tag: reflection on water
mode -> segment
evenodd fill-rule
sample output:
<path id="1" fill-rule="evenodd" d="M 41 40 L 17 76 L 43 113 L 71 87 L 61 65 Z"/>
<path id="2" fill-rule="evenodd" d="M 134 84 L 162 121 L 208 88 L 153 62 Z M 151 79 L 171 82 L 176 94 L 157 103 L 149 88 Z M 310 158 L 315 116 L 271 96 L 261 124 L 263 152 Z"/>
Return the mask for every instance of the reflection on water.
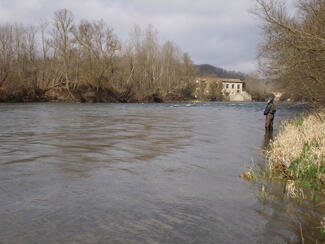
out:
<path id="1" fill-rule="evenodd" d="M 238 176 L 253 163 L 263 160 L 260 156 L 261 142 L 264 136 L 264 146 L 273 136 L 264 134 L 263 103 L 206 103 L 202 104 L 0 104 L 0 240 L 4 243 L 258 243 L 297 242 L 299 238 L 298 221 L 292 219 L 300 217 L 299 221 L 306 225 L 305 212 L 317 215 L 317 211 L 311 211 L 309 206 L 298 207 L 290 201 L 284 202 L 277 193 L 269 204 L 264 204 L 258 195 L 259 187 L 243 180 Z M 303 109 L 280 106 L 276 117 L 275 128 L 279 126 L 280 121 L 295 115 Z M 272 185 L 274 192 L 281 192 L 281 186 Z"/>

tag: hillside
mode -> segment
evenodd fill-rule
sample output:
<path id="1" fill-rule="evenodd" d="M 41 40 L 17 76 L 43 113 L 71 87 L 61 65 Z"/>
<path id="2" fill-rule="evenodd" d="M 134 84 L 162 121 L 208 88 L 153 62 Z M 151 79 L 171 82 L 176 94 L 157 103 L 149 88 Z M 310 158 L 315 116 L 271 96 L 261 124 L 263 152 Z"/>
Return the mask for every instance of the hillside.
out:
<path id="1" fill-rule="evenodd" d="M 200 76 L 216 76 L 220 78 L 237 78 L 243 80 L 244 80 L 247 75 L 243 73 L 234 71 L 228 71 L 224 69 L 207 64 L 199 64 L 201 65 L 196 65 L 196 67 L 198 70 L 199 77 Z"/>

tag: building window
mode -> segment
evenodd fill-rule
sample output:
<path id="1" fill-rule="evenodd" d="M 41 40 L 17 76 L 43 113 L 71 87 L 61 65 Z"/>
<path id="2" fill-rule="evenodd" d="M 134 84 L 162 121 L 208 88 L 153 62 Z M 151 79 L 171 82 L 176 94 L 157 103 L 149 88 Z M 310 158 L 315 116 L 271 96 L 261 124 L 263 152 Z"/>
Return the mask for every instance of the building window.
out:
<path id="1" fill-rule="evenodd" d="M 229 84 L 226 84 L 226 88 L 228 89 L 229 88 Z"/>
<path id="2" fill-rule="evenodd" d="M 239 85 L 238 83 L 237 88 L 240 89 L 240 84 Z"/>
<path id="3" fill-rule="evenodd" d="M 235 87 L 234 83 L 233 85 L 232 83 L 232 89 L 236 88 Z"/>

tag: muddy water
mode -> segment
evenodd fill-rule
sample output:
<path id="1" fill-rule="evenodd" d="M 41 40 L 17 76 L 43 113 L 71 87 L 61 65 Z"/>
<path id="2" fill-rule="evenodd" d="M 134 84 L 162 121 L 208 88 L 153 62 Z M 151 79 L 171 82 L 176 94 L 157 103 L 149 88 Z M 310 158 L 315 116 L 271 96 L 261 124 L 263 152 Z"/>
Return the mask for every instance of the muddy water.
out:
<path id="1" fill-rule="evenodd" d="M 201 104 L 0 104 L 0 243 L 269 243 L 300 242 L 299 222 L 308 227 L 308 213 L 316 215 L 309 218 L 317 219 L 317 212 L 310 208 L 279 200 L 275 197 L 268 204 L 259 195 L 259 185 L 247 182 L 239 177 L 248 167 L 263 160 L 259 153 L 267 138 L 264 134 L 263 103 L 205 103 Z M 300 107 L 280 106 L 276 118 L 276 127 L 283 120 L 294 116 L 304 109 Z"/>

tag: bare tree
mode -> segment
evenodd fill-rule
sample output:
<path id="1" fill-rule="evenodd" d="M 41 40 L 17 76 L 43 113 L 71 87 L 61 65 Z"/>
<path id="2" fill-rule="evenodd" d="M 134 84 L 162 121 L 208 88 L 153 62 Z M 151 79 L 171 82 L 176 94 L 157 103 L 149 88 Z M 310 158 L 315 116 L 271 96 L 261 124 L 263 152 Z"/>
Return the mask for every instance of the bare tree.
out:
<path id="1" fill-rule="evenodd" d="M 54 17 L 54 27 L 52 33 L 52 45 L 54 49 L 55 54 L 61 64 L 61 68 L 63 71 L 64 79 L 66 87 L 71 96 L 70 89 L 70 81 L 71 77 L 70 77 L 72 53 L 73 49 L 73 43 L 74 45 L 72 33 L 74 27 L 73 23 L 74 17 L 72 12 L 66 9 L 60 9 L 55 12 Z"/>
<path id="2" fill-rule="evenodd" d="M 32 100 L 37 97 L 45 96 L 59 96 L 71 100 L 83 99 L 87 102 L 87 95 L 83 94 L 89 92 L 91 96 L 99 101 L 103 94 L 114 96 L 115 101 L 148 101 L 170 99 L 181 99 L 185 96 L 190 98 L 193 87 L 190 85 L 195 75 L 193 64 L 188 54 L 184 54 L 173 42 L 160 43 L 157 32 L 151 25 L 143 31 L 140 27 L 135 27 L 128 42 L 122 45 L 112 28 L 102 20 L 96 21 L 83 20 L 75 26 L 73 13 L 66 9 L 60 9 L 54 13 L 53 22 L 51 26 L 47 20 L 41 20 L 38 28 L 19 24 L 11 24 L 0 26 L 0 99 L 6 101 L 5 97 L 15 97 L 19 99 Z"/>
<path id="3" fill-rule="evenodd" d="M 316 105 L 325 104 L 325 73 L 324 69 L 325 61 L 325 0 L 301 0 L 297 1 L 297 6 L 298 10 L 295 16 L 291 16 L 287 13 L 284 1 L 276 0 L 256 0 L 257 6 L 254 13 L 261 18 L 263 22 L 264 40 L 261 47 L 260 54 L 260 59 L 265 73 L 281 81 L 283 85 L 283 89 L 290 97 L 302 99 Z"/>
<path id="4" fill-rule="evenodd" d="M 13 27 L 8 24 L 4 26 L 0 26 L 0 53 L 1 51 L 0 60 L 0 89 L 7 80 L 12 69 L 14 57 L 14 51 L 12 46 L 13 38 Z"/>
<path id="5" fill-rule="evenodd" d="M 114 80 L 113 77 L 115 69 L 115 64 L 114 62 L 118 52 L 120 49 L 120 45 L 118 40 L 113 33 L 113 30 L 106 25 L 103 21 L 93 22 L 92 23 L 85 20 L 80 23 L 78 30 L 74 31 L 75 38 L 80 46 L 81 53 L 83 61 L 82 64 L 83 70 L 82 74 L 83 80 L 90 84 L 91 84 L 98 88 L 107 86 L 111 86 Z"/>

